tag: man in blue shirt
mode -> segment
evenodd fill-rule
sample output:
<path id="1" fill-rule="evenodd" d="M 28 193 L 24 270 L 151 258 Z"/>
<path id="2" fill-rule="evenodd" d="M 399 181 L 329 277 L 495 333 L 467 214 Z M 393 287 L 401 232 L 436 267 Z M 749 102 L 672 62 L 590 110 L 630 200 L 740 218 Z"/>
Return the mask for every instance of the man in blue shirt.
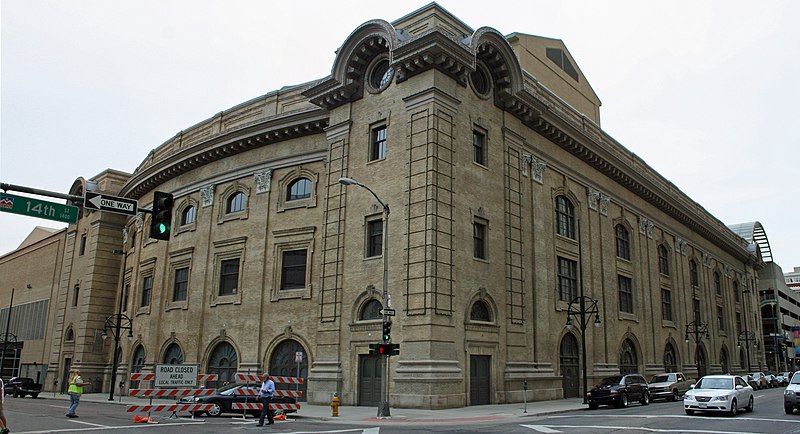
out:
<path id="1" fill-rule="evenodd" d="M 265 415 L 268 417 L 268 424 L 274 424 L 273 414 L 273 410 L 269 408 L 272 397 L 275 392 L 275 384 L 269 377 L 268 372 L 264 372 L 263 379 L 259 393 L 262 404 L 262 409 L 258 425 L 263 427 Z"/>

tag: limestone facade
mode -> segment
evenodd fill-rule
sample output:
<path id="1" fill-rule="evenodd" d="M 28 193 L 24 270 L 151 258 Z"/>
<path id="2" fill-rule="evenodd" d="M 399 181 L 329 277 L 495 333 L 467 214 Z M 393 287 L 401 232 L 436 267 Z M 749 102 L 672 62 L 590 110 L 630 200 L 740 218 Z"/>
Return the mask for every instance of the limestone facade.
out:
<path id="1" fill-rule="evenodd" d="M 118 309 L 132 319 L 133 340 L 123 340 L 118 378 L 170 361 L 199 365 L 202 372 L 218 372 L 226 382 L 237 370 L 307 377 L 305 400 L 324 404 L 337 392 L 343 405 L 374 405 L 377 358 L 368 355 L 368 345 L 380 340 L 381 322 L 374 309 L 382 304 L 383 228 L 388 228 L 388 290 L 394 310 L 392 340 L 401 344 L 400 355 L 390 358 L 390 405 L 428 409 L 511 402 L 580 396 L 580 329 L 566 327 L 573 299 L 582 293 L 597 301 L 600 326 L 589 316 L 585 339 L 589 383 L 622 370 L 650 374 L 678 368 L 690 375 L 744 370 L 744 352 L 737 348 L 738 329 L 758 330 L 755 269 L 760 265 L 748 244 L 600 128 L 600 102 L 561 41 L 519 34 L 507 38 L 488 26 L 474 30 L 434 3 L 391 23 L 378 19 L 358 26 L 339 49 L 330 76 L 252 99 L 188 128 L 152 151 L 130 177 L 114 173 L 100 190 L 135 199 L 147 209 L 156 190 L 175 194 L 174 219 L 169 242 L 149 239 L 149 214 L 129 218 L 89 212 L 67 230 L 53 322 L 48 374 L 58 378 L 68 362 L 103 380 L 97 387 L 108 390 L 112 345 L 97 340 L 105 318 Z M 390 206 L 390 220 L 382 222 L 382 209 L 369 191 L 337 182 L 342 177 L 355 178 Z M 697 320 L 707 326 L 708 338 L 685 340 L 688 324 Z M 75 242 L 85 232 L 92 241 L 87 257 L 75 258 Z M 70 289 L 78 280 L 87 290 L 74 308 L 69 306 Z M 119 258 L 108 252 L 123 246 L 125 252 L 123 276 Z M 78 330 L 73 343 L 62 339 L 69 326 Z M 299 367 L 293 359 L 297 351 L 304 353 Z"/>

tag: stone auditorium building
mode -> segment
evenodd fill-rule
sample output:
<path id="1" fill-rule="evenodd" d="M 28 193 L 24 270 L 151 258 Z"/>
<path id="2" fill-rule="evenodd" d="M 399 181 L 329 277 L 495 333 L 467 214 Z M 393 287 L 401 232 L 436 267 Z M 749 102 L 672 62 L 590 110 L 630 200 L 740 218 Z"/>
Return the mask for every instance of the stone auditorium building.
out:
<path id="1" fill-rule="evenodd" d="M 77 178 L 69 194 L 97 191 L 138 200 L 139 207 L 150 208 L 155 190 L 175 195 L 170 240 L 149 238 L 149 213 L 132 216 L 83 209 L 78 223 L 55 233 L 41 233 L 18 250 L 0 258 L 0 272 L 17 287 L 16 303 L 43 303 L 42 336 L 26 340 L 18 363 L 45 380 L 46 390 L 62 390 L 69 368 L 79 368 L 97 391 L 124 393 L 135 384 L 111 382 L 113 339 L 102 339 L 118 310 L 131 321 L 122 324 L 117 380 L 165 363 L 198 364 L 201 372 L 221 374 L 215 386 L 231 380 L 232 373 L 262 371 L 306 378 L 305 401 L 324 404 L 337 392 L 344 405 L 376 405 L 380 398 L 380 360 L 367 347 L 381 338 L 383 242 L 389 251 L 387 291 L 394 309 L 392 341 L 401 344 L 399 356 L 390 357 L 389 394 L 394 407 L 437 408 L 515 402 L 582 396 L 581 348 L 585 346 L 589 386 L 610 373 L 684 371 L 691 377 L 705 373 L 742 372 L 760 356 L 739 344 L 742 330 L 760 334 L 756 276 L 762 260 L 754 248 L 600 128 L 600 100 L 562 40 L 516 33 L 505 36 L 489 26 L 474 29 L 434 2 L 395 21 L 373 20 L 356 27 L 339 48 L 329 76 L 307 83 L 285 87 L 239 104 L 185 129 L 151 151 L 131 175 L 110 169 L 89 179 Z M 342 176 L 358 180 L 390 207 L 391 225 L 383 218 L 383 209 L 368 190 L 338 182 Z"/>

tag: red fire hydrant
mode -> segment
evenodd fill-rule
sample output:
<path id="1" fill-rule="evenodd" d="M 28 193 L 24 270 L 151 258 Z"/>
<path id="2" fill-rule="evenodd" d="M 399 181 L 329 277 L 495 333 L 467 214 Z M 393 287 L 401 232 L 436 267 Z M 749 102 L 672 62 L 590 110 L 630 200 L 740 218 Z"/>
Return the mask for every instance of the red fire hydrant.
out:
<path id="1" fill-rule="evenodd" d="M 334 393 L 331 402 L 332 417 L 338 417 L 339 415 L 339 406 L 340 400 L 338 396 L 338 394 Z"/>

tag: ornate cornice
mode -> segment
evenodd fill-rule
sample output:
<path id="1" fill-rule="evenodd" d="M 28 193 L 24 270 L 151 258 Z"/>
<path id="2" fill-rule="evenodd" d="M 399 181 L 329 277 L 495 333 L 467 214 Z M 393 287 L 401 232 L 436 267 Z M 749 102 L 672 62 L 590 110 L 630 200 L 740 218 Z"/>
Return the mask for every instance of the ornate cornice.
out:
<path id="1" fill-rule="evenodd" d="M 138 199 L 164 182 L 202 166 L 224 158 L 254 149 L 290 139 L 323 132 L 328 123 L 328 115 L 326 111 L 317 109 L 299 112 L 272 118 L 237 129 L 223 132 L 199 144 L 179 150 L 147 167 L 142 168 L 123 186 L 120 196 Z"/>

